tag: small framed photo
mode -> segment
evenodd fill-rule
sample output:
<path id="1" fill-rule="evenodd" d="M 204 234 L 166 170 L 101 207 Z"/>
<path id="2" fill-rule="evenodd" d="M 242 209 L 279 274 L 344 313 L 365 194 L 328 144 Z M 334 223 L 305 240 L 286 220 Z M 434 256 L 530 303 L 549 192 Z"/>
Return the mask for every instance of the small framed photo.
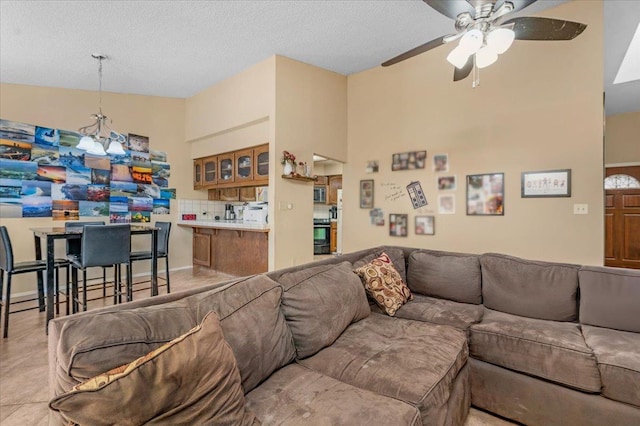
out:
<path id="1" fill-rule="evenodd" d="M 391 236 L 406 237 L 408 233 L 408 214 L 389 214 L 389 235 Z"/>
<path id="2" fill-rule="evenodd" d="M 456 176 L 438 176 L 437 179 L 437 189 L 440 190 L 456 190 Z"/>
<path id="3" fill-rule="evenodd" d="M 400 153 L 396 153 L 392 155 L 392 171 L 407 170 L 424 169 L 426 161 L 427 155 L 427 150 L 423 151 L 416 151 Z"/>
<path id="4" fill-rule="evenodd" d="M 448 154 L 437 154 L 433 156 L 433 171 L 436 172 L 448 172 L 449 170 Z"/>
<path id="5" fill-rule="evenodd" d="M 435 235 L 435 228 L 434 223 L 435 219 L 434 216 L 415 216 L 415 235 Z"/>
<path id="6" fill-rule="evenodd" d="M 455 214 L 455 196 L 447 194 L 439 194 L 438 197 L 438 214 Z"/>
<path id="7" fill-rule="evenodd" d="M 360 180 L 360 208 L 368 209 L 372 209 L 374 206 L 374 180 Z"/>
<path id="8" fill-rule="evenodd" d="M 366 173 L 377 173 L 379 170 L 379 164 L 378 160 L 369 160 L 371 161 L 367 161 L 367 164 L 365 170 Z"/>
<path id="9" fill-rule="evenodd" d="M 541 171 L 529 172 L 522 172 L 521 177 L 521 198 L 527 198 L 556 197 L 571 197 L 571 169 L 562 169 L 560 170 Z"/>
<path id="10" fill-rule="evenodd" d="M 492 173 L 490 174 L 467 175 L 467 215 L 504 215 L 504 173 Z"/>

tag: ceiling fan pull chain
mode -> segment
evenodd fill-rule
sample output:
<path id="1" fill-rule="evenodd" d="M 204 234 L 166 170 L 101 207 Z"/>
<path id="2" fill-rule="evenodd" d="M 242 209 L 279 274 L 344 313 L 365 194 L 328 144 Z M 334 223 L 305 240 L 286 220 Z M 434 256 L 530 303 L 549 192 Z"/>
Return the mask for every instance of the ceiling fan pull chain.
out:
<path id="1" fill-rule="evenodd" d="M 479 73 L 480 73 L 479 69 L 476 65 L 476 59 L 475 54 L 473 58 L 474 63 L 473 72 L 473 77 L 472 88 L 477 88 L 480 84 L 480 77 Z"/>

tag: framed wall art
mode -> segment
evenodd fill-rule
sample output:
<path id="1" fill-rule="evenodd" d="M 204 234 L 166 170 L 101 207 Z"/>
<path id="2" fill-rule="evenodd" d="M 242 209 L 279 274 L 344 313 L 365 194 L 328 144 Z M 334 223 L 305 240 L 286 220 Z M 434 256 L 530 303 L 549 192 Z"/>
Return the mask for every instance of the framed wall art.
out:
<path id="1" fill-rule="evenodd" d="M 437 189 L 440 190 L 455 190 L 456 188 L 456 176 L 438 176 L 437 179 Z"/>
<path id="2" fill-rule="evenodd" d="M 415 235 L 435 235 L 435 220 L 434 216 L 415 216 Z"/>
<path id="3" fill-rule="evenodd" d="M 397 153 L 392 155 L 392 171 L 404 170 L 423 169 L 425 168 L 427 155 L 427 150 L 423 151 L 415 151 L 411 152 Z"/>
<path id="4" fill-rule="evenodd" d="M 571 169 L 562 169 L 560 170 L 541 171 L 529 172 L 522 172 L 521 177 L 521 198 L 527 198 L 556 197 L 571 197 Z"/>
<path id="5" fill-rule="evenodd" d="M 371 209 L 374 207 L 374 180 L 360 180 L 360 208 Z"/>
<path id="6" fill-rule="evenodd" d="M 408 214 L 389 214 L 389 235 L 392 236 L 406 237 L 408 233 Z"/>
<path id="7" fill-rule="evenodd" d="M 467 215 L 504 215 L 504 173 L 492 173 L 490 174 L 467 175 L 466 179 L 467 187 Z"/>
<path id="8" fill-rule="evenodd" d="M 438 214 L 455 214 L 455 196 L 451 194 L 438 194 Z"/>
<path id="9" fill-rule="evenodd" d="M 449 167 L 448 154 L 437 154 L 433 156 L 433 171 L 436 172 L 447 172 L 449 171 Z"/>

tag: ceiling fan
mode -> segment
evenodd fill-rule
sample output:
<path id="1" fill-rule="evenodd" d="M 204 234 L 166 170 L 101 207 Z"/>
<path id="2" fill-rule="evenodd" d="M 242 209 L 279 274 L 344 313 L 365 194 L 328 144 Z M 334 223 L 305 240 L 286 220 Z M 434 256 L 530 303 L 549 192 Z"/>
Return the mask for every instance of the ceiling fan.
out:
<path id="1" fill-rule="evenodd" d="M 399 55 L 383 63 L 382 66 L 389 66 L 456 40 L 461 40 L 446 59 L 455 66 L 453 80 L 458 81 L 469 76 L 473 70 L 486 67 L 497 61 L 498 55 L 505 52 L 515 40 L 538 40 L 543 41 L 572 40 L 583 32 L 586 24 L 556 19 L 536 17 L 518 17 L 507 19 L 509 14 L 525 8 L 538 0 L 422 0 L 443 15 L 455 20 L 456 33 L 439 37 Z M 477 73 L 474 82 L 474 87 L 478 84 Z"/>

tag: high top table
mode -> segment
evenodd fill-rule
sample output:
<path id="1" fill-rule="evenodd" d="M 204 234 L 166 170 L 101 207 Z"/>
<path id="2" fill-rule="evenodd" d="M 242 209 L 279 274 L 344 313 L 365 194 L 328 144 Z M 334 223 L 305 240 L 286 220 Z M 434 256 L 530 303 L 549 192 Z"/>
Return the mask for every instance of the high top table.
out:
<path id="1" fill-rule="evenodd" d="M 48 323 L 54 316 L 54 244 L 55 240 L 62 239 L 66 240 L 73 239 L 80 239 L 82 236 L 83 227 L 65 229 L 64 225 L 61 227 L 50 227 L 30 228 L 34 235 L 36 260 L 42 260 L 41 240 L 46 238 L 46 312 L 47 318 L 45 330 L 48 334 Z M 158 227 L 147 225 L 131 225 L 131 235 L 147 234 L 151 234 L 151 251 L 152 255 L 151 268 L 151 295 L 155 297 L 158 293 L 157 272 L 157 263 Z"/>

